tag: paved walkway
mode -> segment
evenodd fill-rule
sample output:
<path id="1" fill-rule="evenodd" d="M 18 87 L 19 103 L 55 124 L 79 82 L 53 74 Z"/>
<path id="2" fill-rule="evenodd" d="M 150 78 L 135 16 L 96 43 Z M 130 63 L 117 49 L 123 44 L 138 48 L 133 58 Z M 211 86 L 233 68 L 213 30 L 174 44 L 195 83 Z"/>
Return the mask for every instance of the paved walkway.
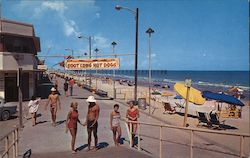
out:
<path id="1" fill-rule="evenodd" d="M 49 110 L 45 111 L 44 106 L 47 100 L 42 100 L 39 108 L 38 115 L 41 116 L 37 118 L 38 124 L 33 128 L 30 121 L 27 122 L 21 134 L 20 151 L 20 155 L 31 149 L 32 154 L 32 158 L 35 157 L 39 158 L 42 157 L 72 157 L 70 146 L 71 137 L 69 133 L 65 134 L 65 122 L 67 114 L 70 109 L 70 103 L 73 101 L 77 101 L 79 105 L 78 106 L 80 120 L 84 123 L 88 106 L 85 100 L 88 96 L 93 94 L 78 87 L 74 86 L 74 93 L 72 97 L 68 97 L 64 96 L 62 87 L 63 83 L 63 79 L 58 79 L 59 83 L 59 90 L 62 95 L 60 97 L 62 109 L 58 111 L 57 126 L 55 127 L 51 126 L 50 112 Z M 85 156 L 98 157 L 118 157 L 122 158 L 129 157 L 151 157 L 134 149 L 129 149 L 127 139 L 125 139 L 124 144 L 120 147 L 114 147 L 112 137 L 112 133 L 109 126 L 109 115 L 115 102 L 106 98 L 102 98 L 95 96 L 97 99 L 101 109 L 100 114 L 98 132 L 99 140 L 98 151 L 94 152 L 93 151 L 87 152 L 87 128 L 78 124 L 78 130 L 76 143 L 76 147 L 78 151 L 75 157 Z M 123 131 L 123 135 L 127 137 L 124 124 L 122 124 Z M 122 115 L 125 115 L 125 110 L 124 106 L 121 110 Z"/>
<path id="2" fill-rule="evenodd" d="M 65 120 L 70 107 L 70 103 L 76 100 L 79 104 L 78 108 L 80 116 L 79 115 L 81 122 L 85 119 L 87 108 L 86 98 L 93 94 L 78 87 L 74 88 L 74 97 L 65 97 L 62 88 L 63 80 L 59 79 L 59 90 L 62 94 L 61 98 L 62 108 L 58 113 L 58 124 L 56 127 L 52 127 L 50 117 L 50 111 L 44 111 L 44 107 L 46 100 L 43 100 L 40 106 L 39 112 L 41 115 L 38 119 L 39 124 L 33 128 L 31 125 L 31 121 L 28 121 L 25 126 L 21 135 L 21 148 L 20 153 L 23 153 L 31 148 L 33 157 L 50 157 L 47 155 L 51 155 L 54 157 L 64 155 L 64 157 L 70 157 L 71 154 L 70 149 L 70 145 L 71 135 L 65 133 Z M 79 150 L 75 157 L 88 155 L 104 157 L 131 157 L 130 153 L 134 155 L 138 154 L 138 156 L 132 156 L 133 157 L 146 157 L 150 156 L 155 157 L 159 157 L 159 128 L 155 127 L 143 126 L 141 128 L 142 139 L 141 142 L 142 152 L 138 152 L 134 149 L 128 149 L 128 139 L 125 124 L 122 122 L 122 136 L 124 139 L 124 143 L 122 147 L 116 148 L 113 146 L 112 133 L 109 127 L 109 115 L 113 108 L 113 105 L 118 102 L 113 100 L 97 97 L 98 103 L 100 106 L 101 111 L 100 113 L 98 133 L 99 139 L 99 148 L 101 149 L 96 152 L 86 152 L 87 136 L 86 127 L 78 126 L 78 131 L 77 135 L 76 146 Z M 169 141 L 163 143 L 162 153 L 163 151 L 163 157 L 183 157 L 181 158 L 189 157 L 189 147 L 185 145 L 190 144 L 190 133 L 183 131 L 172 129 L 164 129 L 162 134 L 164 139 Z M 239 151 L 239 139 L 224 137 L 216 135 L 200 133 L 194 133 L 194 145 L 197 147 L 203 147 L 211 149 L 223 151 L 223 152 L 236 153 Z M 235 157 L 235 156 L 203 150 L 196 148 L 194 150 L 194 157 L 199 157 L 208 158 L 212 157 L 216 158 L 225 157 Z M 165 123 L 141 113 L 139 121 L 161 124 Z M 126 105 L 120 102 L 120 112 L 123 118 L 124 117 L 127 109 Z M 249 149 L 245 149 L 245 155 L 249 153 Z"/>

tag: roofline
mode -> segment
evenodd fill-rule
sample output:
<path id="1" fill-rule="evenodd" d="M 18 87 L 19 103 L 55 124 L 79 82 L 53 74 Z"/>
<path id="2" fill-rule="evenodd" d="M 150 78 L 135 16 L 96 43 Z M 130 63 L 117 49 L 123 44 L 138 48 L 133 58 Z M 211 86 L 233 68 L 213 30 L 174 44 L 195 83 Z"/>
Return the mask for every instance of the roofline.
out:
<path id="1" fill-rule="evenodd" d="M 27 26 L 29 26 L 33 27 L 33 25 L 32 24 L 20 22 L 6 19 L 0 19 L 1 22 L 6 22 L 16 24 Z"/>

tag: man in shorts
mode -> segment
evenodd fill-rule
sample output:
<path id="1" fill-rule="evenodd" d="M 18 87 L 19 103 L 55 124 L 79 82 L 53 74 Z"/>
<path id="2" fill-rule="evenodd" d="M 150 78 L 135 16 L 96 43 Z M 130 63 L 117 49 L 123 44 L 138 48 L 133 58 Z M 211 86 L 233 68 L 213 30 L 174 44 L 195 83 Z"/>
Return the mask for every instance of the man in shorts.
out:
<path id="1" fill-rule="evenodd" d="M 50 102 L 50 108 L 52 121 L 52 125 L 55 126 L 56 126 L 56 115 L 58 107 L 60 108 L 58 109 L 61 109 L 61 105 L 59 97 L 58 93 L 57 95 L 56 92 L 57 91 L 53 86 L 51 89 L 51 93 L 48 97 L 48 100 L 45 106 L 45 110 L 47 110 L 47 107 Z"/>
<path id="2" fill-rule="evenodd" d="M 95 96 L 89 96 L 87 100 L 86 100 L 89 104 L 87 116 L 86 120 L 85 125 L 87 125 L 88 138 L 88 150 L 90 150 L 91 141 L 91 137 L 92 131 L 95 139 L 95 145 L 94 150 L 97 150 L 98 137 L 97 135 L 98 121 L 100 109 L 98 105 L 97 106 L 96 101 L 94 97 Z"/>

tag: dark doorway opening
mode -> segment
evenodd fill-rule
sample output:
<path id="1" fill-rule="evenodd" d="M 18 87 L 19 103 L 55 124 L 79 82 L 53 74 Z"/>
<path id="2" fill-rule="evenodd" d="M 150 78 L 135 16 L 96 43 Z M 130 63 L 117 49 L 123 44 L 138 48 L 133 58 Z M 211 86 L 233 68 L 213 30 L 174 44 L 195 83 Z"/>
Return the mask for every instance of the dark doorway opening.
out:
<path id="1" fill-rule="evenodd" d="M 7 102 L 18 101 L 18 91 L 17 82 L 17 78 L 15 77 L 5 77 L 5 101 Z"/>

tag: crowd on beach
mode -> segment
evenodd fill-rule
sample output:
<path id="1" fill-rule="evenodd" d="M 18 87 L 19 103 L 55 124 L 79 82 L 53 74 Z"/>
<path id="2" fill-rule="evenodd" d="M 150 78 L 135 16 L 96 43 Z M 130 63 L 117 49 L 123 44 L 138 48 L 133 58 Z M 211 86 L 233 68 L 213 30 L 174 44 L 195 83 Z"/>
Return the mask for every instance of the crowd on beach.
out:
<path id="1" fill-rule="evenodd" d="M 78 122 L 82 126 L 86 126 L 88 135 L 88 150 L 97 150 L 98 138 L 98 121 L 100 110 L 101 110 L 94 96 L 88 96 L 86 101 L 89 105 L 87 110 L 85 122 L 81 122 L 79 118 L 80 117 L 77 109 L 78 105 L 78 102 L 72 101 L 70 105 L 70 109 L 67 116 L 66 123 L 65 128 L 66 126 L 66 133 L 70 133 L 72 137 L 71 142 L 71 149 L 72 153 L 76 153 L 75 145 L 76 139 Z M 58 83 L 56 79 L 53 87 L 51 89 L 51 93 L 48 97 L 48 99 L 45 105 L 45 110 L 47 110 L 49 104 L 51 114 L 52 126 L 56 126 L 57 113 L 61 108 L 60 97 L 58 93 Z M 113 111 L 110 112 L 110 122 L 109 120 L 110 129 L 113 133 L 113 139 L 115 146 L 119 146 L 119 144 L 122 132 L 120 124 L 121 116 L 119 110 L 119 104 L 115 104 L 113 107 Z M 40 103 L 41 99 L 33 96 L 28 105 L 29 109 L 29 113 L 31 114 L 32 118 L 32 127 L 36 126 L 37 122 L 36 120 L 38 108 Z M 129 101 L 127 110 L 126 117 L 129 121 L 136 121 L 139 117 L 139 111 L 134 105 L 134 101 Z M 73 89 L 74 81 L 71 77 L 70 79 L 65 79 L 63 86 L 65 92 L 65 96 L 68 97 L 68 90 L 69 88 L 71 97 L 73 93 Z M 132 144 L 134 147 L 134 139 L 137 128 L 137 124 L 132 122 L 131 126 L 128 126 L 129 129 L 132 128 Z M 94 146 L 95 147 L 91 148 L 91 144 L 92 132 L 94 137 Z"/>

